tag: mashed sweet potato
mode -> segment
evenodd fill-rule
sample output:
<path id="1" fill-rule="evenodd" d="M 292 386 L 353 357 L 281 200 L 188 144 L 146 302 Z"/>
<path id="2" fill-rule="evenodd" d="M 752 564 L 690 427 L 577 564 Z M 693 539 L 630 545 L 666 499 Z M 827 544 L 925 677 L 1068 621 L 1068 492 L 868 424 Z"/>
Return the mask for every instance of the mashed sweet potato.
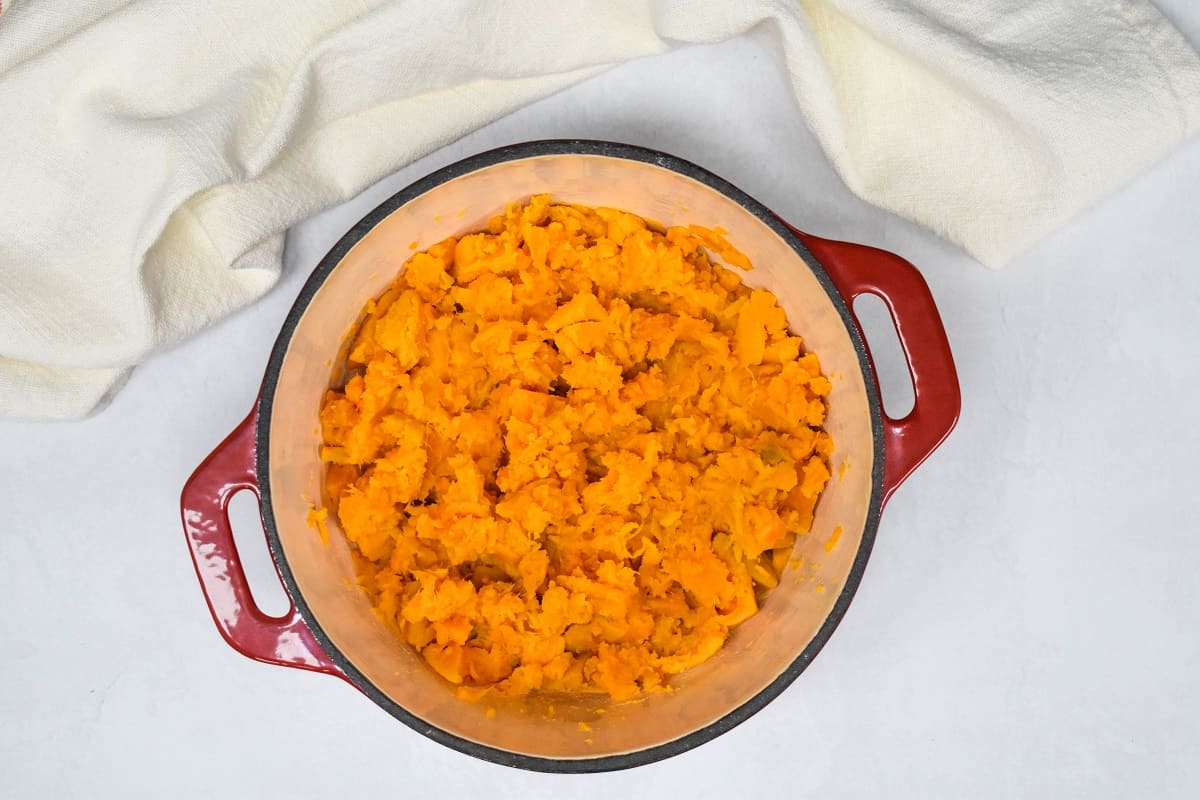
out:
<path id="1" fill-rule="evenodd" d="M 328 391 L 320 412 L 328 503 L 358 559 L 361 583 L 381 618 L 464 696 L 525 694 L 535 690 L 604 691 L 617 700 L 668 687 L 669 677 L 712 657 L 735 626 L 756 612 L 761 596 L 777 584 L 796 536 L 809 531 L 815 504 L 829 477 L 830 437 L 821 430 L 830 385 L 770 292 L 745 288 L 737 273 L 709 261 L 709 250 L 744 268 L 751 265 L 714 231 L 698 228 L 660 230 L 628 212 L 557 204 L 542 195 L 493 219 L 485 231 L 447 240 L 413 256 L 392 287 L 365 307 L 364 321 L 349 346 L 344 385 Z"/>

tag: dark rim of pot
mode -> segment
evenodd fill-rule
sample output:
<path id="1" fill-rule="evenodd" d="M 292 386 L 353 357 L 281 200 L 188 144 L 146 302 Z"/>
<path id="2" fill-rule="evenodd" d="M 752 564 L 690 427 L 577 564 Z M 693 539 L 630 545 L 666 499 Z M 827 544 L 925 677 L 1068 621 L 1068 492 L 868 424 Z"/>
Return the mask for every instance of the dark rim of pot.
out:
<path id="1" fill-rule="evenodd" d="M 845 614 L 861 580 L 872 549 L 881 512 L 883 468 L 883 438 L 882 415 L 874 372 L 861 333 L 830 277 L 800 239 L 768 208 L 725 180 L 686 160 L 639 146 L 595 140 L 543 140 L 502 147 L 467 158 L 436 171 L 390 197 L 353 226 L 324 257 L 300 291 L 275 342 L 264 377 L 256 435 L 257 469 L 261 490 L 261 509 L 269 546 L 286 587 L 307 624 L 330 658 L 368 697 L 399 720 L 430 739 L 474 757 L 503 765 L 550 773 L 586 773 L 618 770 L 644 765 L 691 750 L 742 723 L 763 708 L 799 676 L 827 642 Z M 277 382 L 292 335 L 313 297 L 349 250 L 391 213 L 421 195 L 450 180 L 502 162 L 552 155 L 591 155 L 649 163 L 685 175 L 728 196 L 783 238 L 811 269 L 840 315 L 853 344 L 866 385 L 875 450 L 870 504 L 860 546 L 844 586 L 831 611 L 813 639 L 780 675 L 754 696 L 709 725 L 668 742 L 635 751 L 592 758 L 558 758 L 529 755 L 492 747 L 449 733 L 426 722 L 387 697 L 345 657 L 322 628 L 299 589 L 281 544 L 271 498 L 269 444 L 272 410 Z"/>

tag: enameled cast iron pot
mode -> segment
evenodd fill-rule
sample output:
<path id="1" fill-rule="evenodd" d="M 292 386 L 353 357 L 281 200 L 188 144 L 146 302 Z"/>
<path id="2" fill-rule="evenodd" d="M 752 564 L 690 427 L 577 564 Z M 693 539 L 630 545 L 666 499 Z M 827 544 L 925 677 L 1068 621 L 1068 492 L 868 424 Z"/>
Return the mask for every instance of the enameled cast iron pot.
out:
<path id="1" fill-rule="evenodd" d="M 182 492 L 182 519 L 200 583 L 219 630 L 230 645 L 253 659 L 331 674 L 345 679 L 398 719 L 438 742 L 493 762 L 552 772 L 602 771 L 643 764 L 690 749 L 741 723 L 785 689 L 819 652 L 847 610 L 868 560 L 882 508 L 899 483 L 946 438 L 958 418 L 960 396 L 951 352 L 929 289 L 915 268 L 895 255 L 865 246 L 821 239 L 795 230 L 735 186 L 681 159 L 637 147 L 592 141 L 543 141 L 497 149 L 447 167 L 391 197 L 352 228 L 327 255 L 304 286 L 273 348 L 258 402 L 244 421 L 198 468 Z M 757 615 L 735 629 L 725 647 L 711 660 L 673 679 L 675 691 L 615 705 L 600 696 L 539 696 L 490 704 L 464 702 L 376 618 L 356 585 L 350 552 L 335 524 L 327 545 L 305 522 L 311 502 L 322 497 L 317 412 L 344 337 L 355 324 L 365 302 L 385 289 L 414 250 L 480 228 L 507 203 L 548 192 L 557 200 L 625 209 L 663 224 L 721 226 L 755 266 L 744 282 L 771 289 L 833 383 L 826 428 L 834 438 L 833 476 L 818 505 L 812 532 L 798 539 L 792 563 Z M 850 305 L 862 292 L 880 296 L 890 309 L 912 376 L 916 405 L 904 419 L 890 419 L 883 411 L 871 358 Z M 238 556 L 227 515 L 229 499 L 244 488 L 257 493 L 269 548 L 293 605 L 283 617 L 267 616 L 255 606 Z M 826 548 L 835 527 L 843 529 L 836 547 Z"/>

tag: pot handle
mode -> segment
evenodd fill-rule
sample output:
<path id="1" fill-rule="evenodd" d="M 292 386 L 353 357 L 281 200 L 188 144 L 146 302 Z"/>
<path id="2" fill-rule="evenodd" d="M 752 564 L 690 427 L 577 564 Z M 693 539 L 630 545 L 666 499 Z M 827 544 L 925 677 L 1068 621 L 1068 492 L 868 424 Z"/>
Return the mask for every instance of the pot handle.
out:
<path id="1" fill-rule="evenodd" d="M 259 609 L 254 600 L 237 551 L 228 514 L 228 502 L 238 491 L 249 490 L 260 496 L 256 464 L 256 433 L 258 410 L 257 402 L 250 414 L 200 465 L 186 483 L 181 496 L 182 522 L 201 588 L 218 629 L 223 637 L 232 647 L 250 658 L 269 663 L 326 673 L 345 679 L 346 675 L 328 656 L 306 625 L 294 603 L 281 617 L 269 616 Z"/>
<path id="2" fill-rule="evenodd" d="M 884 413 L 884 473 L 883 500 L 884 504 L 898 486 L 943 442 L 957 422 L 961 406 L 961 395 L 951 349 L 933 298 L 923 277 L 911 263 L 890 252 L 863 245 L 820 238 L 787 226 L 796 233 L 824 268 L 844 300 L 861 335 L 862 327 L 853 309 L 853 299 L 864 293 L 874 294 L 887 305 L 905 356 L 914 392 L 914 407 L 903 419 L 895 419 Z"/>

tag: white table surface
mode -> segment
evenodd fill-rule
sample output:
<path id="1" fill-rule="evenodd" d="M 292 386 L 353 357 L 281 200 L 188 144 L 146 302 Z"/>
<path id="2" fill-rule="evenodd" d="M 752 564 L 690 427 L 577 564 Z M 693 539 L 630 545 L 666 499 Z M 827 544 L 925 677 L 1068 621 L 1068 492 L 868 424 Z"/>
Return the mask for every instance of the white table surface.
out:
<path id="1" fill-rule="evenodd" d="M 425 796 L 558 797 L 874 797 L 1200 797 L 1200 546 L 1200 433 L 1195 423 L 1200 381 L 1200 140 L 1183 150 L 1001 271 L 986 270 L 938 237 L 855 199 L 833 174 L 790 100 L 780 69 L 762 44 L 743 39 L 625 65 L 512 115 L 401 171 L 348 203 L 297 226 L 288 237 L 283 280 L 264 300 L 144 364 L 104 413 L 77 424 L 0 423 L 0 496 L 7 511 L 0 554 L 0 797 L 421 797 Z M 705 746 L 656 765 L 605 775 L 553 777 L 480 762 L 424 739 L 337 679 L 251 662 L 222 642 L 203 603 L 181 532 L 177 497 L 189 473 L 251 407 L 274 336 L 308 272 L 350 224 L 388 195 L 443 164 L 497 145 L 538 138 L 572 136 L 622 140 L 670 151 L 716 171 L 811 233 L 866 242 L 903 254 L 921 268 L 937 299 L 956 355 L 964 400 L 959 428 L 889 503 L 862 587 L 837 633 L 808 670 L 762 713 Z M 271 573 L 251 507 L 238 511 L 255 580 L 269 586 Z M 1179 0 L 1163 4 L 1194 42 L 1200 42 L 1200 5 Z"/>

